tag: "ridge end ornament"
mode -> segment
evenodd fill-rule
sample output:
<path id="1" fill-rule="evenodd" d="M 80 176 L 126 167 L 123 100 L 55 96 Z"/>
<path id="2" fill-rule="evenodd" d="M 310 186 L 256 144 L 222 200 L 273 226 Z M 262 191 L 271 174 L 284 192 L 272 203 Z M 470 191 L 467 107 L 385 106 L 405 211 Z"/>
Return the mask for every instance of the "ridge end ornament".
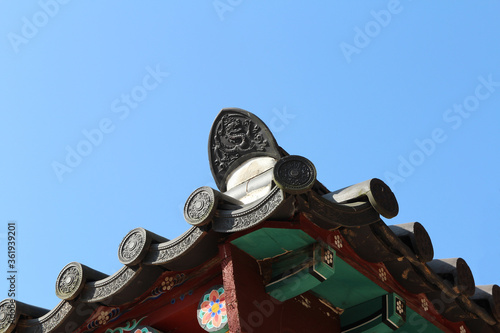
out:
<path id="1" fill-rule="evenodd" d="M 312 188 L 316 180 L 316 170 L 313 163 L 304 157 L 296 155 L 290 155 L 280 159 L 274 167 L 273 174 L 273 179 L 277 186 L 289 194 L 300 194 L 306 192 Z"/>
<path id="2" fill-rule="evenodd" d="M 56 294 L 60 299 L 67 300 L 72 300 L 77 297 L 83 288 L 85 284 L 85 279 L 82 265 L 77 262 L 71 262 L 62 269 L 57 279 L 56 284 Z"/>
<path id="3" fill-rule="evenodd" d="M 245 161 L 251 158 L 262 156 L 268 156 L 276 159 L 280 159 L 280 153 L 275 139 L 267 126 L 255 115 L 245 110 L 237 108 L 227 108 L 221 110 L 214 122 L 210 132 L 208 149 L 211 171 L 218 188 L 222 192 L 226 192 L 226 180 L 229 174 Z"/>
<path id="4" fill-rule="evenodd" d="M 17 309 L 16 302 L 13 298 L 9 298 L 0 302 L 0 332 L 13 332 L 19 318 L 19 315 Z"/>
<path id="5" fill-rule="evenodd" d="M 184 209 L 184 217 L 186 221 L 190 224 L 194 226 L 202 226 L 210 222 L 214 216 L 216 211 L 219 200 L 218 192 L 207 186 L 203 186 L 195 190 L 188 198 L 185 204 Z"/>
<path id="6" fill-rule="evenodd" d="M 124 237 L 119 246 L 118 254 L 119 260 L 122 264 L 129 266 L 133 266 L 139 263 L 145 255 L 148 249 L 150 242 L 147 237 L 146 230 L 142 228 L 137 228 L 132 230 Z"/>

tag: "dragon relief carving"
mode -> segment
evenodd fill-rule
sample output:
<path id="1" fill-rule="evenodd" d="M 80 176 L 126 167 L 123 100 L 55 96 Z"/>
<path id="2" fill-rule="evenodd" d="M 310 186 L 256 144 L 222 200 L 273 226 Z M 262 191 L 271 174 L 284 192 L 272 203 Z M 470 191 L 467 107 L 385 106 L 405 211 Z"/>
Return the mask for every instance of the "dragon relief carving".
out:
<path id="1" fill-rule="evenodd" d="M 264 152 L 269 145 L 269 143 L 259 125 L 258 125 L 250 119 L 242 115 L 236 114 L 228 114 L 223 116 L 217 125 L 211 149 L 214 157 L 213 161 L 219 172 L 226 171 L 234 161 L 244 154 L 250 152 Z"/>

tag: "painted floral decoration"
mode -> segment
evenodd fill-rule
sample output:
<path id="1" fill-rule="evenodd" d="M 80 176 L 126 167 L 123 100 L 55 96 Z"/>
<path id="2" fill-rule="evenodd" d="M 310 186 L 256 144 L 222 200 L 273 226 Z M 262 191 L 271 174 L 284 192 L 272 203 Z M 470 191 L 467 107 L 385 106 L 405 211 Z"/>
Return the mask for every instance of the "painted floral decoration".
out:
<path id="1" fill-rule="evenodd" d="M 404 304 L 402 300 L 398 298 L 396 298 L 396 311 L 400 316 L 404 314 L 405 309 Z"/>
<path id="2" fill-rule="evenodd" d="M 334 265 L 334 256 L 332 252 L 328 250 L 325 250 L 324 255 L 324 259 L 323 259 L 325 263 L 329 266 L 333 267 Z"/>
<path id="3" fill-rule="evenodd" d="M 135 333 L 153 333 L 147 328 L 141 328 L 143 329 L 138 329 L 133 332 Z"/>
<path id="4" fill-rule="evenodd" d="M 342 248 L 343 246 L 342 240 L 340 236 L 341 235 L 335 235 L 334 238 L 335 245 L 339 248 Z"/>
<path id="5" fill-rule="evenodd" d="M 382 268 L 379 268 L 379 276 L 381 280 L 385 282 L 387 279 L 387 275 L 386 271 Z"/>
<path id="6" fill-rule="evenodd" d="M 169 276 L 165 278 L 161 285 L 163 291 L 170 290 L 175 286 L 175 282 L 174 277 L 170 276 Z"/>
<path id="7" fill-rule="evenodd" d="M 216 331 L 224 327 L 228 323 L 224 288 L 221 286 L 216 286 L 212 288 L 203 296 L 199 306 L 197 317 L 201 327 L 207 331 L 212 332 Z"/>
<path id="8" fill-rule="evenodd" d="M 422 298 L 421 301 L 422 309 L 423 307 L 424 311 L 428 311 L 429 308 L 427 300 L 424 298 Z"/>
<path id="9" fill-rule="evenodd" d="M 110 319 L 109 312 L 105 311 L 101 311 L 101 312 L 97 319 L 99 325 L 103 325 L 104 324 Z"/>

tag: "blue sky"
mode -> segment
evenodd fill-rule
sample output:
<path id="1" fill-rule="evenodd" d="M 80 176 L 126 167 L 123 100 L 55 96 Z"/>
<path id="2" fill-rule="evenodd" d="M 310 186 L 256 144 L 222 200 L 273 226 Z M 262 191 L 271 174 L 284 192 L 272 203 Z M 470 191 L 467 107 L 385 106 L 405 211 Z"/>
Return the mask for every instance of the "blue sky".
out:
<path id="1" fill-rule="evenodd" d="M 129 230 L 140 226 L 171 239 L 189 229 L 182 216 L 182 206 L 192 190 L 204 185 L 215 187 L 208 164 L 207 143 L 210 126 L 222 107 L 239 107 L 257 114 L 271 128 L 279 144 L 290 153 L 305 156 L 317 166 L 318 177 L 331 191 L 376 177 L 389 183 L 400 203 L 400 215 L 385 223 L 394 224 L 418 221 L 425 226 L 434 243 L 435 258 L 463 257 L 469 264 L 478 284 L 500 283 L 500 182 L 498 170 L 500 141 L 500 46 L 498 42 L 500 2 L 496 1 L 468 2 L 381 1 L 304 3 L 285 1 L 259 2 L 240 0 L 201 1 L 196 3 L 152 1 L 144 3 L 111 0 L 100 4 L 55 0 L 13 2 L 0 0 L 0 155 L 0 215 L 0 273 L 7 275 L 6 231 L 9 220 L 17 223 L 16 267 L 18 300 L 51 309 L 59 302 L 53 288 L 59 271 L 74 260 L 110 275 L 121 267 L 117 257 L 118 245 Z M 7 279 L 0 279 L 0 298 L 8 297 Z"/>

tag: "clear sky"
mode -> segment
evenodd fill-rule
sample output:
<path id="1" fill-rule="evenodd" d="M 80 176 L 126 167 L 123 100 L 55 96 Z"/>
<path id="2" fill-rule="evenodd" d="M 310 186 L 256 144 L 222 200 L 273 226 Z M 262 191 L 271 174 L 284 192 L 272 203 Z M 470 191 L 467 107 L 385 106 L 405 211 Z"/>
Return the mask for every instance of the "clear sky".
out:
<path id="1" fill-rule="evenodd" d="M 171 239 L 189 229 L 181 210 L 191 191 L 205 185 L 215 187 L 208 164 L 207 143 L 210 126 L 223 107 L 240 107 L 256 114 L 271 128 L 279 144 L 290 153 L 308 157 L 317 167 L 318 177 L 331 191 L 375 177 L 388 182 L 398 198 L 401 213 L 386 224 L 420 221 L 434 242 L 435 258 L 463 257 L 472 269 L 477 284 L 500 283 L 500 180 L 499 176 L 500 120 L 500 2 L 496 1 L 393 1 L 323 1 L 317 2 L 221 0 L 197 1 L 109 1 L 94 3 L 60 0 L 0 1 L 0 230 L 0 274 L 8 277 L 6 236 L 9 221 L 16 221 L 16 299 L 50 309 L 59 303 L 53 288 L 59 271 L 74 260 L 110 275 L 122 267 L 116 255 L 120 241 L 132 229 L 140 226 Z M 9 296 L 7 278 L 0 278 L 0 300 Z"/>

